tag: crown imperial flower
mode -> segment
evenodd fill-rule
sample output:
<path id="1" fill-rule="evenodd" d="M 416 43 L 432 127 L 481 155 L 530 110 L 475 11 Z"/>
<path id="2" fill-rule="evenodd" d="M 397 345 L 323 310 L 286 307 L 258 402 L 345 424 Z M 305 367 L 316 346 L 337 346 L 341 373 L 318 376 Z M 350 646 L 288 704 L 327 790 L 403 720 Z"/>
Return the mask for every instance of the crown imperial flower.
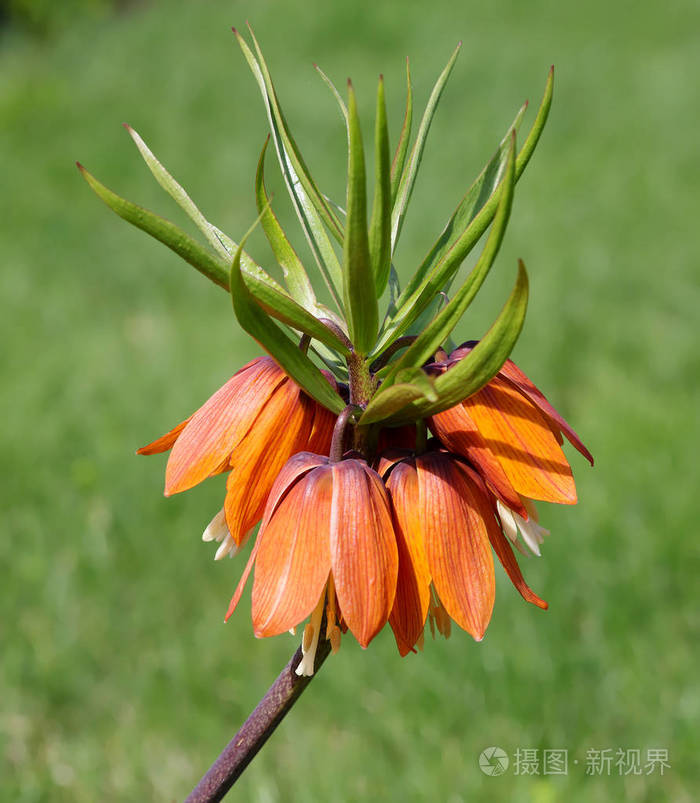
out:
<path id="1" fill-rule="evenodd" d="M 537 553 L 547 531 L 539 524 L 533 500 L 573 505 L 577 498 L 572 471 L 562 449 L 564 436 L 592 463 L 591 455 L 570 426 L 509 357 L 522 328 L 528 301 L 528 278 L 522 261 L 503 309 L 483 337 L 446 354 L 452 332 L 485 281 L 498 255 L 510 215 L 516 186 L 539 141 L 552 101 L 553 71 L 529 132 L 519 135 L 527 103 L 519 111 L 494 152 L 402 289 L 395 256 L 433 117 L 459 51 L 458 46 L 436 82 L 416 134 L 412 139 L 413 99 L 408 64 L 406 114 L 392 157 L 383 78 L 378 81 L 374 130 L 373 197 L 368 199 L 364 144 L 354 89 L 348 81 L 347 103 L 325 75 L 345 121 L 348 146 L 346 197 L 336 204 L 317 185 L 290 130 L 262 52 L 251 30 L 252 46 L 233 31 L 260 89 L 271 131 L 254 172 L 258 221 L 284 276 L 280 284 L 245 249 L 249 233 L 237 241 L 210 222 L 132 128 L 126 128 L 153 175 L 202 232 L 204 245 L 165 219 L 116 195 L 79 165 L 88 184 L 115 213 L 155 237 L 229 294 L 236 319 L 267 353 L 242 368 L 193 415 L 138 453 L 171 451 L 166 470 L 165 495 L 183 492 L 215 474 L 228 473 L 224 504 L 205 531 L 203 539 L 221 542 L 215 557 L 235 553 L 258 522 L 263 521 L 226 617 L 234 611 L 253 568 L 252 617 L 256 636 L 272 636 L 297 627 L 306 619 L 298 674 L 312 675 L 319 640 L 328 639 L 334 651 L 348 629 L 365 648 L 388 621 L 402 656 L 421 647 L 425 625 L 447 637 L 452 621 L 481 641 L 491 617 L 495 592 L 493 550 L 522 597 L 542 608 L 547 606 L 525 583 L 510 545 Z M 328 306 L 318 300 L 312 279 L 272 209 L 265 183 L 265 160 L 270 139 L 317 271 L 327 287 Z M 456 284 L 460 265 L 482 239 L 485 245 L 466 279 Z"/>

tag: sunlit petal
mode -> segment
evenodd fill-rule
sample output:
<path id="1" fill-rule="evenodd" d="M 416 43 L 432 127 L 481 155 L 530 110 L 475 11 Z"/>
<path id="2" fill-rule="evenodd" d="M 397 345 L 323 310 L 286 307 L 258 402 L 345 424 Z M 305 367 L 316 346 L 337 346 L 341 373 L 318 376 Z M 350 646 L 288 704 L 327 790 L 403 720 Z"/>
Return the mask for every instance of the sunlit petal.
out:
<path id="1" fill-rule="evenodd" d="M 396 596 L 389 621 L 395 636 L 400 654 L 405 655 L 413 648 L 423 631 L 430 601 L 430 579 L 423 540 L 420 517 L 417 510 L 418 490 L 418 478 L 414 461 L 406 461 L 396 464 L 389 476 L 387 486 L 392 504 L 394 530 L 397 543 L 399 565 Z"/>
<path id="2" fill-rule="evenodd" d="M 279 386 L 269 399 L 256 420 L 254 429 L 239 443 L 231 460 L 231 472 L 228 477 L 225 504 L 226 520 L 232 536 L 238 544 L 242 535 L 261 519 L 269 493 L 280 471 L 289 458 L 306 445 L 312 426 L 314 410 L 314 402 L 304 395 L 298 386 L 290 382 L 285 382 Z"/>
<path id="3" fill-rule="evenodd" d="M 138 449 L 136 454 L 143 455 L 150 455 L 164 452 L 171 449 L 179 436 L 191 419 L 191 416 L 167 433 L 151 443 Z"/>
<path id="4" fill-rule="evenodd" d="M 398 569 L 398 553 L 392 526 L 389 502 L 382 480 L 374 471 L 360 460 L 346 460 L 331 465 L 333 476 L 333 499 L 330 523 L 330 541 L 332 568 L 337 597 L 346 624 L 361 645 L 365 648 L 387 621 L 394 601 Z"/>
<path id="5" fill-rule="evenodd" d="M 527 513 L 517 492 L 497 457 L 491 449 L 491 445 L 484 437 L 479 427 L 462 403 L 434 416 L 428 421 L 431 429 L 448 450 L 465 457 L 477 468 L 494 494 L 510 508 L 517 510 L 526 518 Z"/>
<path id="6" fill-rule="evenodd" d="M 539 408 L 545 417 L 550 419 L 576 449 L 593 465 L 594 460 L 592 455 L 582 442 L 578 435 L 568 423 L 549 402 L 544 395 L 517 366 L 510 360 L 506 360 L 498 375 L 509 381 L 524 395 Z"/>
<path id="7" fill-rule="evenodd" d="M 250 429 L 270 396 L 280 384 L 288 382 L 286 376 L 273 360 L 265 357 L 253 361 L 238 372 L 207 401 L 192 417 L 174 444 L 166 470 L 166 495 L 183 491 L 196 485 L 217 470 Z"/>
<path id="8" fill-rule="evenodd" d="M 553 502 L 572 504 L 576 502 L 576 492 L 570 467 L 546 420 L 537 408 L 509 383 L 496 377 L 486 386 L 462 403 L 491 451 L 499 460 L 513 488 L 519 493 L 530 498 Z M 512 509 L 519 511 L 510 504 L 506 503 Z"/>
<path id="9" fill-rule="evenodd" d="M 309 615 L 316 605 L 327 581 L 331 566 L 329 539 L 329 524 L 331 516 L 333 478 L 330 467 L 321 466 L 298 480 L 279 504 L 266 526 L 259 534 L 252 598 L 252 616 L 256 636 L 270 636 L 279 634 L 295 626 Z"/>
<path id="10" fill-rule="evenodd" d="M 416 457 L 419 485 L 419 513 L 421 517 L 427 561 L 434 585 L 441 601 L 450 617 L 477 640 L 481 640 L 490 619 L 495 596 L 495 582 L 493 562 L 489 545 L 488 528 L 492 520 L 494 529 L 498 529 L 485 493 L 477 484 L 468 482 L 453 460 L 443 453 L 435 452 Z"/>

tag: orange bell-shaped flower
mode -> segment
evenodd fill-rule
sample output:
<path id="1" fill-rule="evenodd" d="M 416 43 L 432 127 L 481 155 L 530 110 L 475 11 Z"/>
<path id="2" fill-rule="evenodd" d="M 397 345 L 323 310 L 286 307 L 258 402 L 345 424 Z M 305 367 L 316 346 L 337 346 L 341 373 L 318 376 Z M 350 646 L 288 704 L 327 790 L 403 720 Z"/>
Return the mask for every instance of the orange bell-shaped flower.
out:
<path id="1" fill-rule="evenodd" d="M 271 357 L 256 358 L 240 370 L 190 417 L 158 440 L 138 450 L 138 454 L 151 454 L 172 449 L 166 469 L 165 494 L 169 495 L 187 490 L 212 475 L 229 471 L 224 509 L 227 536 L 224 547 L 239 546 L 248 532 L 260 520 L 271 488 L 282 466 L 296 452 L 309 448 L 322 454 L 329 450 L 335 418 L 332 413 L 311 399 L 288 377 Z M 218 516 L 220 528 L 224 523 Z"/>

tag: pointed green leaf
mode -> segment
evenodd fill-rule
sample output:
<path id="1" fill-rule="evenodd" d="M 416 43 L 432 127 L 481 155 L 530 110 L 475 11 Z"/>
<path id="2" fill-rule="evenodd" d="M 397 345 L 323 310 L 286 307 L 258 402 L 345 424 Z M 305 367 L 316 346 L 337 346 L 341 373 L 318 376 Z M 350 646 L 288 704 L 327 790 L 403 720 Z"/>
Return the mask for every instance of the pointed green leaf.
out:
<path id="1" fill-rule="evenodd" d="M 360 419 L 359 424 L 364 425 L 385 420 L 401 410 L 411 403 L 420 400 L 427 402 L 436 402 L 438 398 L 434 385 L 434 381 L 419 369 L 404 371 L 398 381 L 381 394 L 375 394 Z"/>
<path id="2" fill-rule="evenodd" d="M 298 304 L 290 297 L 267 275 L 265 280 L 252 276 L 248 271 L 244 271 L 244 280 L 250 294 L 264 311 L 270 316 L 301 332 L 309 335 L 322 343 L 346 356 L 351 352 L 333 331 L 327 327 L 309 312 Z"/>
<path id="3" fill-rule="evenodd" d="M 376 358 L 392 340 L 406 333 L 439 292 L 445 288 L 465 258 L 487 229 L 494 217 L 502 188 L 502 181 L 479 209 L 474 206 L 469 223 L 456 239 L 452 236 L 439 247 L 439 251 L 432 250 L 417 273 L 405 288 L 397 302 L 398 311 L 391 321 L 386 322 L 372 357 Z M 538 142 L 547 119 L 551 105 L 553 88 L 553 71 L 550 70 L 543 97 L 534 122 L 517 157 L 515 165 L 515 177 L 516 183 L 522 174 Z M 433 259 L 437 253 L 443 254 L 437 262 Z M 420 279 L 421 270 L 424 274 L 429 267 L 431 271 Z M 493 160 L 481 174 L 488 173 Z"/>
<path id="4" fill-rule="evenodd" d="M 402 176 L 409 143 L 412 123 L 413 102 L 409 60 L 407 56 L 406 63 L 406 70 L 407 92 L 406 109 L 402 128 L 392 164 L 391 173 L 391 204 L 393 210 L 399 186 Z"/>
<path id="5" fill-rule="evenodd" d="M 510 354 L 521 331 L 527 307 L 528 293 L 528 280 L 523 262 L 519 261 L 516 285 L 503 309 L 490 329 L 473 350 L 462 360 L 436 379 L 434 386 L 439 398 L 438 402 L 432 403 L 421 400 L 413 401 L 402 410 L 389 417 L 390 424 L 400 424 L 426 417 L 450 408 L 476 392 L 494 377 Z"/>
<path id="6" fill-rule="evenodd" d="M 120 217 L 144 231 L 167 246 L 212 281 L 223 288 L 228 290 L 228 265 L 220 258 L 213 255 L 174 224 L 148 210 L 122 198 L 103 185 L 78 162 L 78 167 L 86 181 L 96 194 Z"/>
<path id="7" fill-rule="evenodd" d="M 173 177 L 155 156 L 137 132 L 128 125 L 123 124 L 133 140 L 151 172 L 161 186 L 179 205 L 202 232 L 210 244 L 223 259 L 229 260 L 233 252 L 229 253 L 216 229 L 204 216 L 183 188 Z"/>
<path id="8" fill-rule="evenodd" d="M 277 98 L 269 71 L 260 47 L 250 25 L 247 25 L 252 38 L 258 65 L 264 81 L 271 111 L 276 122 L 286 151 L 295 171 L 315 209 L 337 239 L 342 243 L 342 228 L 336 216 L 328 206 L 318 188 L 313 180 L 288 127 Z M 242 39 L 234 29 L 236 35 L 241 43 Z"/>
<path id="9" fill-rule="evenodd" d="M 397 193 L 392 215 L 392 254 L 395 249 L 410 199 L 422 157 L 428 132 L 443 90 L 452 70 L 461 46 L 461 41 L 455 49 L 445 68 L 439 77 L 434 87 L 422 118 L 414 145 L 406 167 L 402 174 Z"/>
<path id="10" fill-rule="evenodd" d="M 331 91 L 335 98 L 339 107 L 342 116 L 347 127 L 348 117 L 348 113 L 347 108 L 343 99 L 339 92 L 331 80 L 317 64 L 314 64 L 314 67 L 324 82 Z"/>
<path id="11" fill-rule="evenodd" d="M 518 131 L 527 108 L 527 102 L 519 110 L 511 125 L 506 132 L 492 158 L 482 170 L 456 208 L 447 223 L 440 236 L 434 244 L 416 272 L 411 277 L 399 302 L 399 306 L 414 293 L 426 276 L 464 232 L 476 215 L 486 202 L 496 191 L 503 177 L 511 143 L 512 131 Z"/>
<path id="12" fill-rule="evenodd" d="M 264 180 L 264 161 L 269 140 L 268 136 L 259 159 L 255 183 L 256 200 L 258 211 L 261 216 L 261 224 L 278 263 L 282 269 L 287 287 L 292 297 L 308 310 L 315 313 L 317 305 L 314 291 L 303 265 L 286 236 L 276 216 L 270 207 Z"/>
<path id="13" fill-rule="evenodd" d="M 120 197 L 103 185 L 79 164 L 82 175 L 93 190 L 109 207 L 121 217 L 152 236 L 167 246 L 187 262 L 225 290 L 229 289 L 229 263 L 212 254 L 172 223 L 150 211 Z M 328 346 L 346 354 L 348 350 L 341 340 L 310 313 L 298 304 L 264 271 L 251 260 L 243 251 L 245 280 L 251 292 L 269 314 L 292 327 L 310 335 Z"/>
<path id="14" fill-rule="evenodd" d="M 234 30 L 238 42 L 261 91 L 282 174 L 292 202 L 315 260 L 332 296 L 338 307 L 343 308 L 339 293 L 342 286 L 342 273 L 339 261 L 319 215 L 301 180 L 298 176 L 292 160 L 287 150 L 280 126 L 274 112 L 273 106 L 261 68 L 252 52 L 238 32 Z"/>
<path id="15" fill-rule="evenodd" d="M 369 242 L 370 256 L 377 299 L 381 296 L 387 285 L 391 263 L 391 201 L 390 152 L 383 79 L 380 75 L 378 88 L 375 133 L 375 182 L 373 206 L 369 232 Z"/>
<path id="16" fill-rule="evenodd" d="M 465 312 L 485 280 L 500 248 L 509 218 L 512 205 L 515 176 L 515 131 L 511 133 L 509 153 L 498 210 L 488 238 L 478 261 L 466 280 L 453 297 L 422 332 L 397 362 L 393 371 L 385 381 L 389 384 L 399 380 L 400 371 L 409 366 L 422 366 L 446 340 Z"/>
<path id="17" fill-rule="evenodd" d="M 285 372 L 313 398 L 328 409 L 337 414 L 341 412 L 345 405 L 344 401 L 333 389 L 320 371 L 302 350 L 298 348 L 260 308 L 251 295 L 242 274 L 241 267 L 241 257 L 242 247 L 249 232 L 235 253 L 231 268 L 230 279 L 231 294 L 234 311 L 241 326 L 275 359 Z"/>
<path id="18" fill-rule="evenodd" d="M 367 225 L 366 183 L 363 146 L 355 95 L 352 85 L 348 81 L 349 101 L 348 105 L 349 121 L 349 142 L 346 228 L 344 242 L 344 262 L 343 269 L 345 310 L 348 322 L 350 338 L 358 354 L 367 354 L 374 345 L 377 333 L 378 321 L 377 302 L 370 260 Z"/>

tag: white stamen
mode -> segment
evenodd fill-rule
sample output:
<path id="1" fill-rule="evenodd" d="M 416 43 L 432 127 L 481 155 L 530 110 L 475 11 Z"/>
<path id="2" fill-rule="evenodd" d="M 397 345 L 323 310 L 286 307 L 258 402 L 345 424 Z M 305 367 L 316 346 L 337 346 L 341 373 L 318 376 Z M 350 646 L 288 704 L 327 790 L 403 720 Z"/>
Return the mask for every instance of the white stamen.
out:
<path id="1" fill-rule="evenodd" d="M 517 539 L 517 531 L 519 531 L 523 541 L 535 555 L 542 556 L 538 545 L 543 543 L 545 535 L 549 535 L 549 531 L 544 528 L 537 522 L 534 506 L 529 499 L 527 507 L 530 517 L 527 521 L 497 500 L 497 508 L 504 532 L 521 553 L 526 554 Z"/>
<path id="2" fill-rule="evenodd" d="M 325 596 L 325 588 L 318 603 L 312 614 L 310 622 L 306 625 L 302 642 L 302 658 L 295 671 L 298 676 L 312 676 L 314 673 L 315 655 L 319 639 L 321 622 L 324 610 Z"/>
<path id="3" fill-rule="evenodd" d="M 514 544 L 517 542 L 517 528 L 513 513 L 498 500 L 497 501 L 497 508 L 499 516 L 501 520 L 503 531 L 510 541 Z"/>
<path id="4" fill-rule="evenodd" d="M 216 552 L 214 559 L 217 561 L 225 557 L 227 554 L 232 558 L 238 551 L 238 547 L 230 534 L 227 534 Z"/>
<path id="5" fill-rule="evenodd" d="M 202 540 L 206 542 L 216 541 L 219 542 L 223 540 L 229 532 L 226 522 L 224 509 L 222 508 L 214 517 L 206 528 L 202 536 Z"/>

